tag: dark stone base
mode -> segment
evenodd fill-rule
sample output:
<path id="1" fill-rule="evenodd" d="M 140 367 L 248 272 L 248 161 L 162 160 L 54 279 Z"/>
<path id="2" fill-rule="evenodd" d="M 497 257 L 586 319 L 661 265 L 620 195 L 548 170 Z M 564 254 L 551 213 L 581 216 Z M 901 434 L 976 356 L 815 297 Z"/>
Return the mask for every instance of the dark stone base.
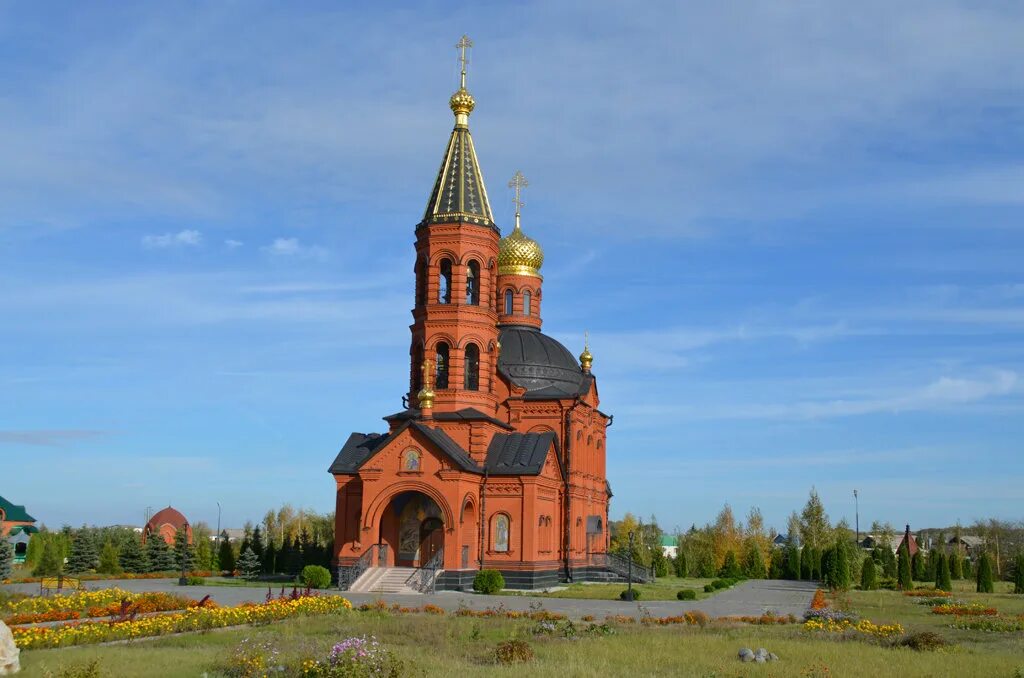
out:
<path id="1" fill-rule="evenodd" d="M 525 571 L 519 570 L 499 570 L 505 581 L 505 588 L 519 590 L 538 590 L 568 584 L 564 569 L 536 570 Z M 446 570 L 440 575 L 436 586 L 437 590 L 472 591 L 473 582 L 478 570 Z M 572 582 L 599 582 L 622 581 L 621 577 L 602 568 L 592 567 L 572 568 Z"/>

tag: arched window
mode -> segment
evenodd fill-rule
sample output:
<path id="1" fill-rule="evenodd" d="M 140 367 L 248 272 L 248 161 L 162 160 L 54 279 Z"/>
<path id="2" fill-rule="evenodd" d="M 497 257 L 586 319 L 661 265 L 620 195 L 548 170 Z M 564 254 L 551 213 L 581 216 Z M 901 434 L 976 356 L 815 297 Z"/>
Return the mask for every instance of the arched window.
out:
<path id="1" fill-rule="evenodd" d="M 508 516 L 504 514 L 499 514 L 494 518 L 492 537 L 492 551 L 497 552 L 508 552 L 510 540 L 510 521 Z"/>
<path id="2" fill-rule="evenodd" d="M 471 343 L 466 346 L 464 354 L 464 389 L 475 391 L 479 389 L 479 361 L 480 355 L 478 346 Z"/>
<path id="3" fill-rule="evenodd" d="M 467 278 L 466 285 L 466 303 L 470 305 L 479 305 L 480 301 L 480 269 L 479 264 L 475 261 L 470 261 L 467 267 L 466 274 Z"/>
<path id="4" fill-rule="evenodd" d="M 439 290 L 438 303 L 447 304 L 451 303 L 452 283 L 452 261 L 445 259 L 440 262 L 439 283 Z"/>
<path id="5" fill-rule="evenodd" d="M 514 298 L 513 292 L 511 289 L 507 289 L 504 293 L 504 311 L 505 315 L 512 315 L 513 313 L 514 306 L 513 302 Z"/>
<path id="6" fill-rule="evenodd" d="M 523 298 L 524 316 L 530 316 L 532 312 L 531 307 L 531 292 L 527 290 L 523 294 Z"/>
<path id="7" fill-rule="evenodd" d="M 426 297 L 426 262 L 422 259 L 418 259 L 416 267 L 416 306 L 421 307 L 424 305 Z"/>
<path id="8" fill-rule="evenodd" d="M 449 358 L 450 350 L 448 344 L 444 342 L 439 342 L 436 348 L 436 368 L 435 387 L 438 389 L 445 389 L 449 388 Z"/>

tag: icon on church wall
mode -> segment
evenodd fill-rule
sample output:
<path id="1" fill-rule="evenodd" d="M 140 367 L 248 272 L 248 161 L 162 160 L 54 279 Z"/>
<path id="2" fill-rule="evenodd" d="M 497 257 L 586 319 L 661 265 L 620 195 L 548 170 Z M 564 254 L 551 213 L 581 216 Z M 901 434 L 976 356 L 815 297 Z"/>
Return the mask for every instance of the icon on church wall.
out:
<path id="1" fill-rule="evenodd" d="M 495 543 L 494 550 L 497 552 L 507 552 L 509 549 L 509 518 L 504 515 L 498 515 L 495 521 Z"/>
<path id="2" fill-rule="evenodd" d="M 420 471 L 421 456 L 419 452 L 415 450 L 408 450 L 404 456 L 402 470 L 405 471 Z"/>

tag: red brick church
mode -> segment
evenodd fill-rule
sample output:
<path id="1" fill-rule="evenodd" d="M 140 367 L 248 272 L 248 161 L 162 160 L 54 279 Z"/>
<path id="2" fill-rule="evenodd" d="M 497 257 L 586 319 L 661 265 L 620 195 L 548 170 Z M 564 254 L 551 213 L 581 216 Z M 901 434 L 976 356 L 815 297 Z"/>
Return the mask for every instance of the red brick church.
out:
<path id="1" fill-rule="evenodd" d="M 504 238 L 496 225 L 468 123 L 476 102 L 466 88 L 465 51 L 471 43 L 463 37 L 461 85 L 448 102 L 456 120 L 422 219 L 415 227 L 414 309 L 411 329 L 408 409 L 385 417 L 388 429 L 381 433 L 352 433 L 329 469 L 336 481 L 335 553 L 340 585 L 365 590 L 367 579 L 384 576 L 391 568 L 418 568 L 435 576 L 437 588 L 466 588 L 480 568 L 500 569 L 509 588 L 533 588 L 600 576 L 607 565 L 609 486 L 606 480 L 605 443 L 610 416 L 601 411 L 590 351 L 585 347 L 578 361 L 561 343 L 541 332 L 543 250 L 520 228 L 520 190 L 527 184 L 519 172 L 509 185 L 516 191 L 515 228 Z"/>

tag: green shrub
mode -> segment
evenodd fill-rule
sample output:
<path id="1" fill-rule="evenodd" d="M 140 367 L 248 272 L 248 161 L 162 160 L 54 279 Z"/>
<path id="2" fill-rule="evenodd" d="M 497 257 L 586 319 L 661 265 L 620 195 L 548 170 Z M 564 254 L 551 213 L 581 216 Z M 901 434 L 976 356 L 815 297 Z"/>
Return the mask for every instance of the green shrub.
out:
<path id="1" fill-rule="evenodd" d="M 874 590 L 879 588 L 876 567 L 874 561 L 869 556 L 862 565 L 861 576 L 861 590 Z"/>
<path id="2" fill-rule="evenodd" d="M 44 675 L 51 676 L 55 678 L 99 678 L 104 675 L 100 668 L 99 660 L 95 659 L 85 663 L 66 665 L 59 665 L 55 674 L 44 668 Z"/>
<path id="3" fill-rule="evenodd" d="M 479 570 L 473 581 L 473 588 L 477 593 L 486 594 L 494 594 L 504 589 L 505 585 L 504 578 L 498 570 L 490 569 Z"/>
<path id="4" fill-rule="evenodd" d="M 639 589 L 633 588 L 631 592 L 632 596 L 632 600 L 639 600 L 641 597 L 641 593 Z M 619 596 L 620 600 L 629 600 L 628 596 L 630 593 L 630 589 L 626 589 L 621 592 Z"/>
<path id="5" fill-rule="evenodd" d="M 951 574 L 949 566 L 949 560 L 944 553 L 939 552 L 937 556 L 936 571 L 936 588 L 947 592 L 952 591 Z"/>
<path id="6" fill-rule="evenodd" d="M 907 636 L 900 641 L 900 645 L 910 648 L 917 651 L 935 651 L 946 647 L 950 644 L 944 638 L 936 633 L 929 631 L 924 631 L 911 634 Z"/>
<path id="7" fill-rule="evenodd" d="M 738 580 L 734 578 L 720 578 L 712 581 L 710 585 L 712 586 L 714 590 L 729 588 L 735 585 Z"/>
<path id="8" fill-rule="evenodd" d="M 316 565 L 308 565 L 303 568 L 301 575 L 302 582 L 307 586 L 316 589 L 321 589 L 329 587 L 331 583 L 331 575 L 329 569 Z"/>
<path id="9" fill-rule="evenodd" d="M 912 577 L 909 551 L 906 543 L 902 543 L 899 548 L 897 572 L 897 583 L 900 590 L 907 591 L 913 590 Z"/>
<path id="10" fill-rule="evenodd" d="M 731 550 L 726 553 L 723 564 L 719 571 L 719 576 L 723 578 L 739 578 L 743 574 L 735 553 Z"/>
<path id="11" fill-rule="evenodd" d="M 205 584 L 205 580 L 203 577 L 195 576 L 186 576 L 186 585 L 193 586 L 199 586 Z"/>
<path id="12" fill-rule="evenodd" d="M 1015 560 L 1014 571 L 1014 588 L 1013 593 L 1018 594 L 1024 594 L 1024 553 L 1019 553 Z"/>
<path id="13" fill-rule="evenodd" d="M 510 640 L 498 644 L 494 652 L 494 659 L 496 663 L 507 665 L 518 663 L 523 663 L 531 661 L 534 657 L 534 652 L 527 642 L 520 640 Z"/>
<path id="14" fill-rule="evenodd" d="M 697 596 L 697 592 L 692 589 L 684 589 L 677 592 L 677 600 L 696 600 Z"/>
<path id="15" fill-rule="evenodd" d="M 707 593 L 712 593 L 716 591 L 717 589 L 711 584 L 708 584 L 704 585 L 704 592 Z"/>
<path id="16" fill-rule="evenodd" d="M 993 578 L 991 560 L 988 554 L 983 552 L 978 560 L 977 571 L 977 585 L 976 590 L 980 593 L 994 593 Z"/>

